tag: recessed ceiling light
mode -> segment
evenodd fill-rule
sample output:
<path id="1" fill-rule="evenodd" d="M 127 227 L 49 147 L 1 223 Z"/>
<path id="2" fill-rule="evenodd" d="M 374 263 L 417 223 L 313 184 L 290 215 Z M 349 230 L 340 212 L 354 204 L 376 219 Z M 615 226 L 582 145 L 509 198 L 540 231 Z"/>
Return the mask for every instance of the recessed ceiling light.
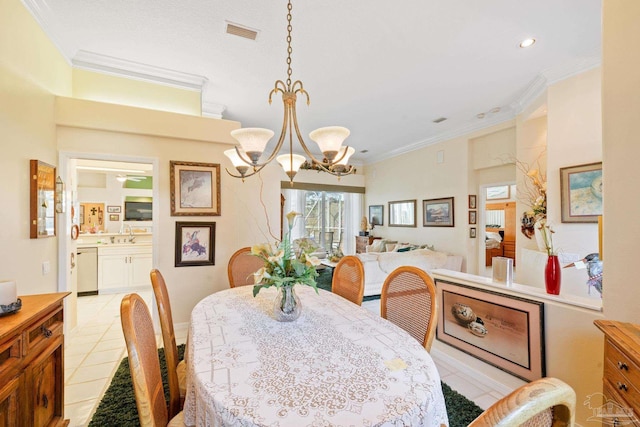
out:
<path id="1" fill-rule="evenodd" d="M 485 113 L 480 113 L 475 116 L 479 119 L 483 119 L 485 117 Z"/>
<path id="2" fill-rule="evenodd" d="M 519 47 L 522 48 L 526 48 L 531 46 L 536 43 L 536 39 L 534 38 L 527 38 L 520 42 Z"/>
<path id="3" fill-rule="evenodd" d="M 493 114 L 500 112 L 501 110 L 501 108 L 500 107 L 496 107 L 492 109 L 491 108 L 490 113 L 495 113 Z"/>

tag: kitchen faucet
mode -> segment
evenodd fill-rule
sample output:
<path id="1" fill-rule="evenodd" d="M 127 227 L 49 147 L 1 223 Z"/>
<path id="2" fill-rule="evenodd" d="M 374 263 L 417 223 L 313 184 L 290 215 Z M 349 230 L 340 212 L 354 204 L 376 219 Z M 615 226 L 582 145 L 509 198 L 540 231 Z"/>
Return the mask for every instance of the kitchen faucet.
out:
<path id="1" fill-rule="evenodd" d="M 130 224 L 126 224 L 125 227 L 126 228 L 128 228 L 129 232 L 129 237 L 128 241 L 131 243 L 134 243 L 135 237 L 132 229 Z"/>

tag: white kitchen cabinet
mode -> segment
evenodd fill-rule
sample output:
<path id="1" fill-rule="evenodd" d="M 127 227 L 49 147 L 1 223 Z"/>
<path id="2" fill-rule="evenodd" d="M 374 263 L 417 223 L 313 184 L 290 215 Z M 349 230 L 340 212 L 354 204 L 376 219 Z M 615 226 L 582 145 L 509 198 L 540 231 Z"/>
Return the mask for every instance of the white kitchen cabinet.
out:
<path id="1" fill-rule="evenodd" d="M 150 281 L 149 274 L 152 267 L 152 249 L 150 245 L 132 245 L 104 246 L 98 247 L 98 290 L 100 294 L 108 293 L 125 292 L 139 288 L 150 286 Z"/>

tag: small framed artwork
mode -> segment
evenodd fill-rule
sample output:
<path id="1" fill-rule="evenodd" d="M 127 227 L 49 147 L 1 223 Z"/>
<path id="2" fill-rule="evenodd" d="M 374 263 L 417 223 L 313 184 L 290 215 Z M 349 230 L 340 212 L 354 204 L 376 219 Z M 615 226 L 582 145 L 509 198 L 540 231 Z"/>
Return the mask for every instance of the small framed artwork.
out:
<path id="1" fill-rule="evenodd" d="M 369 205 L 369 222 L 372 226 L 375 225 L 380 225 L 380 226 L 384 225 L 384 209 L 383 205 Z"/>
<path id="2" fill-rule="evenodd" d="M 215 222 L 176 222 L 175 239 L 175 267 L 193 266 L 214 265 L 215 239 Z"/>
<path id="3" fill-rule="evenodd" d="M 544 303 L 492 291 L 469 287 L 462 284 L 436 279 L 437 297 L 440 302 L 438 313 L 437 339 L 527 381 L 531 381 L 545 376 Z"/>
<path id="4" fill-rule="evenodd" d="M 423 200 L 423 227 L 454 227 L 454 197 L 447 198 Z"/>
<path id="5" fill-rule="evenodd" d="M 110 214 L 109 216 L 109 220 L 112 221 L 119 221 L 119 214 Z"/>
<path id="6" fill-rule="evenodd" d="M 398 227 L 416 227 L 416 200 L 405 200 L 401 201 L 393 201 L 388 203 L 389 207 L 389 226 Z"/>
<path id="7" fill-rule="evenodd" d="M 475 239 L 477 235 L 476 228 L 474 227 L 472 227 L 470 228 L 469 237 Z"/>
<path id="8" fill-rule="evenodd" d="M 560 168 L 561 200 L 561 221 L 564 223 L 598 223 L 598 216 L 602 215 L 603 182 L 602 179 L 602 162 L 568 167 Z"/>
<path id="9" fill-rule="evenodd" d="M 502 185 L 500 186 L 487 187 L 486 192 L 486 200 L 493 200 L 510 199 L 510 185 Z"/>
<path id="10" fill-rule="evenodd" d="M 468 198 L 468 208 L 471 209 L 476 209 L 477 207 L 477 199 L 476 195 L 469 195 Z"/>
<path id="11" fill-rule="evenodd" d="M 107 213 L 121 213 L 121 206 L 107 206 Z"/>
<path id="12" fill-rule="evenodd" d="M 170 161 L 170 186 L 171 216 L 220 216 L 220 164 L 201 163 Z"/>
<path id="13" fill-rule="evenodd" d="M 37 238 L 54 237 L 56 234 L 56 217 L 55 213 L 56 185 L 56 167 L 38 160 L 30 160 L 30 238 Z"/>
<path id="14" fill-rule="evenodd" d="M 468 215 L 469 217 L 469 224 L 477 224 L 477 213 L 474 209 L 473 211 L 469 211 Z"/>

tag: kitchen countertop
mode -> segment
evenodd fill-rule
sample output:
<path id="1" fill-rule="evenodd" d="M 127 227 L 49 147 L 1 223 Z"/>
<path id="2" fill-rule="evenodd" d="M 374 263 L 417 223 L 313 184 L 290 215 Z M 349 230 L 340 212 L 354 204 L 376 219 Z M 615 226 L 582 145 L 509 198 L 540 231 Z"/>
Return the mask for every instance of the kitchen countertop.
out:
<path id="1" fill-rule="evenodd" d="M 151 242 L 147 242 L 125 243 L 94 243 L 90 243 L 78 243 L 77 248 L 100 247 L 134 247 L 147 246 L 151 246 L 152 244 Z"/>

